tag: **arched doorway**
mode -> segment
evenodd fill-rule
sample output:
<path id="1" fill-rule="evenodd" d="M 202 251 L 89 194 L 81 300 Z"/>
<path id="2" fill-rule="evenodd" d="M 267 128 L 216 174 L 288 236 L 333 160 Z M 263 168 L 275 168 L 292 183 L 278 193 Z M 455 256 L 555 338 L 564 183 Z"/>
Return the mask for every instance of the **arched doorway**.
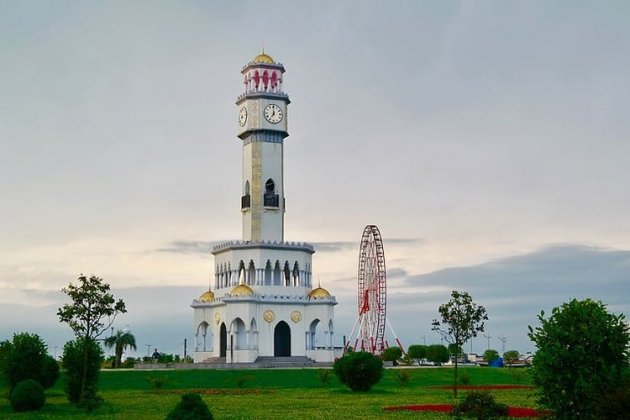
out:
<path id="1" fill-rule="evenodd" d="M 226 323 L 222 323 L 220 329 L 220 357 L 226 357 L 227 343 L 227 332 L 225 324 Z"/>
<path id="2" fill-rule="evenodd" d="M 287 357 L 291 356 L 291 333 L 289 325 L 284 321 L 280 321 L 276 326 L 274 330 L 274 357 Z"/>

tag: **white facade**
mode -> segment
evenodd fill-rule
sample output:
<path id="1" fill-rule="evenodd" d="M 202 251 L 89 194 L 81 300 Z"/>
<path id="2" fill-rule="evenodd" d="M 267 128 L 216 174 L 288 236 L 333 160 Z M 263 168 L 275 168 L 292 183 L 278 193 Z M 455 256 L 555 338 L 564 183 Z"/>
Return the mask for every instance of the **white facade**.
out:
<path id="1" fill-rule="evenodd" d="M 284 216 L 285 208 L 283 162 L 284 139 L 288 136 L 287 114 L 289 98 L 282 90 L 284 67 L 263 52 L 243 68 L 245 91 L 238 99 L 238 137 L 243 141 L 241 210 L 242 216 L 242 240 L 227 242 L 216 246 L 212 252 L 215 258 L 214 291 L 208 291 L 193 301 L 195 342 L 194 362 L 217 360 L 229 363 L 250 363 L 261 357 L 305 356 L 319 362 L 333 362 L 334 314 L 335 298 L 320 287 L 312 288 L 312 255 L 315 251 L 309 243 L 284 243 Z"/>

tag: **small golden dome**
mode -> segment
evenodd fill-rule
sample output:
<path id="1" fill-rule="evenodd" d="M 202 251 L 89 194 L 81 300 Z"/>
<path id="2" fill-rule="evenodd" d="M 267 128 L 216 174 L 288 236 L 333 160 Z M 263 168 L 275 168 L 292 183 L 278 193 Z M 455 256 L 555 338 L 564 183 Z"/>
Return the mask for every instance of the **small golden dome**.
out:
<path id="1" fill-rule="evenodd" d="M 274 64 L 274 60 L 268 55 L 264 53 L 264 50 L 263 52 L 254 58 L 253 62 L 258 63 L 265 63 Z"/>
<path id="2" fill-rule="evenodd" d="M 307 297 L 310 299 L 319 299 L 331 297 L 330 293 L 325 289 L 320 287 L 314 288 L 316 289 L 311 290 Z"/>
<path id="3" fill-rule="evenodd" d="M 202 302 L 210 302 L 214 300 L 215 296 L 213 292 L 209 290 L 204 293 L 199 297 L 199 301 Z"/>
<path id="4" fill-rule="evenodd" d="M 253 291 L 250 287 L 244 284 L 242 284 L 237 286 L 232 290 L 230 294 L 232 297 L 243 296 L 252 296 L 254 292 Z"/>

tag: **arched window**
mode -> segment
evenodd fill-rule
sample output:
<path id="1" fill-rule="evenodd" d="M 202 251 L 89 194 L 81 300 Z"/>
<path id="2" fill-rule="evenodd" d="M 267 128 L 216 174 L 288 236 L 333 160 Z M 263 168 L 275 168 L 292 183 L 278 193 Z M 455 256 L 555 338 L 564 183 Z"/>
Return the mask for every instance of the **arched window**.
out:
<path id="1" fill-rule="evenodd" d="M 250 185 L 249 181 L 246 181 L 244 191 L 245 189 L 245 195 L 249 195 L 250 193 Z"/>
<path id="2" fill-rule="evenodd" d="M 265 186 L 265 192 L 268 193 L 275 193 L 275 182 L 273 181 L 274 180 L 270 178 L 266 181 Z"/>

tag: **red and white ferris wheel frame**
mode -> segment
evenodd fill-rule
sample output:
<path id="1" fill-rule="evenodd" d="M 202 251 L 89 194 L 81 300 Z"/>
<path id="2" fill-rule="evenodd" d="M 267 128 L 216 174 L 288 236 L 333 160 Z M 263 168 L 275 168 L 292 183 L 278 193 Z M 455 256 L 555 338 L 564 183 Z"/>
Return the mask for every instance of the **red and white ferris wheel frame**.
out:
<path id="1" fill-rule="evenodd" d="M 361 241 L 359 256 L 358 275 L 358 328 L 357 339 L 354 346 L 354 350 L 368 351 L 374 354 L 380 354 L 386 346 L 384 338 L 386 319 L 386 300 L 387 300 L 385 259 L 382 240 L 380 232 L 376 225 L 367 225 L 364 230 Z"/>

